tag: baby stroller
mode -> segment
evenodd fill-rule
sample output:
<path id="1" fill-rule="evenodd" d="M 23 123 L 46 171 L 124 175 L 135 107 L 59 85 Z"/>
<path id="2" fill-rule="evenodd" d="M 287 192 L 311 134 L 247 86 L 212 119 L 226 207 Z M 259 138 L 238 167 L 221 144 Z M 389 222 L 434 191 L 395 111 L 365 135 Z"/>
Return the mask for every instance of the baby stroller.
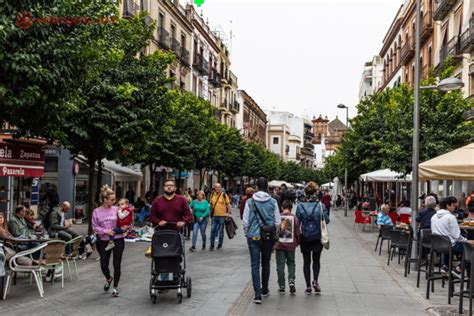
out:
<path id="1" fill-rule="evenodd" d="M 151 273 L 152 275 L 149 286 L 150 294 L 153 304 L 156 303 L 158 293 L 171 289 L 177 289 L 177 294 L 178 302 L 181 303 L 183 297 L 182 290 L 186 288 L 186 294 L 189 299 L 191 297 L 192 285 L 190 277 L 186 277 L 185 271 L 186 267 L 186 260 L 184 250 L 185 248 L 183 235 L 176 230 L 165 228 L 156 231 L 152 238 L 152 254 Z M 172 274 L 172 279 L 168 276 Z"/>

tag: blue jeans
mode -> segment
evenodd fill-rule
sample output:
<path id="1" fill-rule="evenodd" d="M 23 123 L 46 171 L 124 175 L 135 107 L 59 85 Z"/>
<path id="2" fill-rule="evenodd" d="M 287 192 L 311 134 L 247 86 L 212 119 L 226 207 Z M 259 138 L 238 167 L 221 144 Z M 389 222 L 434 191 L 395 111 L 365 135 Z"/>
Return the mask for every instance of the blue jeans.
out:
<path id="1" fill-rule="evenodd" d="M 263 295 L 261 290 L 268 291 L 268 286 L 270 274 L 270 262 L 272 251 L 273 246 L 273 242 L 271 241 L 253 240 L 248 238 L 247 241 L 249 249 L 251 262 L 251 272 L 254 291 L 256 297 Z M 260 276 L 260 264 L 262 266 L 261 279 Z"/>
<path id="2" fill-rule="evenodd" d="M 215 216 L 212 218 L 210 244 L 213 248 L 215 243 L 215 239 L 218 235 L 219 239 L 219 243 L 218 246 L 223 246 L 224 234 L 225 220 L 226 216 Z"/>
<path id="3" fill-rule="evenodd" d="M 452 252 L 453 256 L 457 254 L 459 254 L 458 255 L 463 253 L 463 244 L 460 242 L 456 242 L 452 247 Z M 447 268 L 449 261 L 449 255 L 446 254 L 441 256 L 441 262 L 442 266 L 446 266 Z"/>
<path id="4" fill-rule="evenodd" d="M 208 218 L 206 217 L 201 221 L 197 220 L 194 224 L 193 229 L 192 244 L 192 248 L 195 248 L 196 246 L 198 235 L 198 231 L 202 232 L 201 233 L 203 246 L 204 248 L 206 244 L 206 231 L 208 220 Z"/>

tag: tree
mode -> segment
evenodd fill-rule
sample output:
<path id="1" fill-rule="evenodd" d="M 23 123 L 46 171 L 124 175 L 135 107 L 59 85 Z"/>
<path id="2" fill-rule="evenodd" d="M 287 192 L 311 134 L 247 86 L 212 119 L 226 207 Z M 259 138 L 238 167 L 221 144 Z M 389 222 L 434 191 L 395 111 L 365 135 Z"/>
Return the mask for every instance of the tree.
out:
<path id="1" fill-rule="evenodd" d="M 96 59 L 108 58 L 108 48 L 100 44 L 103 30 L 111 25 L 84 25 L 32 23 L 33 18 L 76 16 L 100 17 L 105 16 L 116 16 L 118 12 L 115 0 L 106 0 L 98 2 L 92 1 L 53 0 L 40 2 L 31 0 L 19 1 L 8 1 L 0 0 L 0 74 L 0 126 L 7 121 L 18 128 L 18 133 L 29 136 L 42 136 L 55 140 L 58 125 L 62 124 L 65 115 L 74 109 L 78 92 L 87 78 L 93 74 Z"/>

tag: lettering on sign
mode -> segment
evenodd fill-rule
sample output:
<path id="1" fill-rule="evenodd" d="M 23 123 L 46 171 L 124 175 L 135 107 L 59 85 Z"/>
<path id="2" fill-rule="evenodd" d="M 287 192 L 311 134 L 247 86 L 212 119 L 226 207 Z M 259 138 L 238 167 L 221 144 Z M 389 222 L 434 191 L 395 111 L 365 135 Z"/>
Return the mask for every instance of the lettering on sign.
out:
<path id="1" fill-rule="evenodd" d="M 13 169 L 12 169 L 5 167 L 2 168 L 3 176 L 23 176 L 25 175 L 25 171 L 23 168 Z"/>
<path id="2" fill-rule="evenodd" d="M 0 158 L 2 158 L 11 159 L 13 155 L 11 148 L 10 150 L 7 146 L 3 146 L 5 147 L 0 148 Z"/>
<path id="3" fill-rule="evenodd" d="M 20 158 L 25 159 L 41 159 L 41 154 L 36 152 L 27 152 L 23 150 L 21 150 L 20 153 Z"/>

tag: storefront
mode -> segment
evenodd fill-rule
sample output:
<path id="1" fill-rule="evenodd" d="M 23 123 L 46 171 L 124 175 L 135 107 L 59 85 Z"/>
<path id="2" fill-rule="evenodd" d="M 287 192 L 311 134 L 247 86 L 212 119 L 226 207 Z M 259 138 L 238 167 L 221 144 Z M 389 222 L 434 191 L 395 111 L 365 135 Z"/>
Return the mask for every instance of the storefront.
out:
<path id="1" fill-rule="evenodd" d="M 40 140 L 20 140 L 14 139 L 9 135 L 0 136 L 0 212 L 6 212 L 8 219 L 16 206 L 21 204 L 37 212 L 39 201 L 39 191 L 40 179 L 44 174 L 44 170 L 45 158 L 43 148 L 44 142 Z"/>

